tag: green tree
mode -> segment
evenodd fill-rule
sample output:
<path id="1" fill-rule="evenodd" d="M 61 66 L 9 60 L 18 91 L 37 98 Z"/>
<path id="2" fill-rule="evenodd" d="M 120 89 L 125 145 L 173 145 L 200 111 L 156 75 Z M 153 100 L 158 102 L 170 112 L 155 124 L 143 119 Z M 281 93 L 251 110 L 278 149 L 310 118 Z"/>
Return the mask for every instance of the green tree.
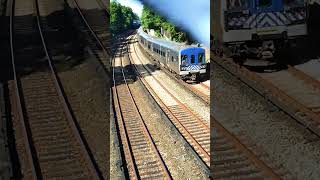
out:
<path id="1" fill-rule="evenodd" d="M 145 6 L 143 8 L 142 15 L 142 19 L 141 17 L 142 23 L 143 30 L 144 29 L 154 29 L 155 27 L 154 17 L 154 13 L 150 10 L 152 9 L 150 9 Z"/>
<path id="2" fill-rule="evenodd" d="M 132 10 L 130 7 L 123 6 L 119 3 L 115 1 L 112 1 L 111 4 L 110 13 L 111 11 L 110 24 L 111 34 L 117 34 L 127 30 L 133 27 L 133 22 L 134 20 L 138 20 L 139 18 Z"/>
<path id="3" fill-rule="evenodd" d="M 179 42 L 183 42 L 188 41 L 188 38 L 185 33 L 178 28 L 173 24 L 165 20 L 164 17 L 160 16 L 160 15 L 153 11 L 149 8 L 145 6 L 144 5 L 142 12 L 142 16 L 141 21 L 142 19 L 142 24 L 143 30 L 150 29 L 154 29 L 156 36 L 161 37 L 161 28 L 170 34 L 172 38 L 170 39 Z"/>

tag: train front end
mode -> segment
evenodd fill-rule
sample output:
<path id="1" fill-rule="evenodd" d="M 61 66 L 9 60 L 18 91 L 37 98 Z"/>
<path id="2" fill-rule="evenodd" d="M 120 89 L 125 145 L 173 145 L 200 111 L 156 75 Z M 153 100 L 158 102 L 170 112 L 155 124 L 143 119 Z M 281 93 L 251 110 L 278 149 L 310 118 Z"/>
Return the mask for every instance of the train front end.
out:
<path id="1" fill-rule="evenodd" d="M 185 80 L 189 79 L 192 80 L 197 81 L 201 79 L 201 77 L 205 76 L 206 72 L 206 68 L 205 51 L 203 48 L 188 48 L 180 51 L 180 59 L 179 57 L 180 72 L 179 74 L 181 78 Z"/>
<path id="2" fill-rule="evenodd" d="M 223 42 L 230 47 L 232 55 L 239 56 L 243 55 L 254 54 L 261 59 L 272 59 L 276 50 L 283 48 L 288 41 L 307 35 L 307 4 L 305 0 L 226 0 L 223 5 L 223 18 L 224 25 Z"/>

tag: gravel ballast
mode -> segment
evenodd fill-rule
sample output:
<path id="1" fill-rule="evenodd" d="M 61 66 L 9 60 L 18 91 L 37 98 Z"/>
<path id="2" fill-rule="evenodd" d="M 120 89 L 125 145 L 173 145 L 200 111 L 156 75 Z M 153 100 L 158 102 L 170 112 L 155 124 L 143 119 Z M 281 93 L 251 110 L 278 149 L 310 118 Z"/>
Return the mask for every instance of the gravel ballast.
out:
<path id="1" fill-rule="evenodd" d="M 106 75 L 101 66 L 97 63 L 97 59 L 92 58 L 87 54 L 84 61 L 81 64 L 77 65 L 66 71 L 60 72 L 58 74 L 64 89 L 75 115 L 77 122 L 78 122 L 83 134 L 96 161 L 98 166 L 104 177 L 106 179 L 109 172 L 109 163 L 107 163 L 109 155 L 109 135 L 110 123 L 109 119 L 110 115 L 109 106 L 110 99 L 109 79 Z"/>
<path id="2" fill-rule="evenodd" d="M 211 76 L 213 83 L 211 85 L 215 92 L 211 94 L 212 100 L 212 105 L 211 109 L 213 114 L 220 123 L 231 132 L 239 131 L 247 137 L 250 137 L 250 141 L 254 143 L 258 146 L 260 151 L 264 152 L 272 159 L 274 163 L 284 167 L 296 179 L 318 179 L 320 176 L 320 139 L 299 124 L 292 118 L 265 99 L 260 95 L 224 70 L 219 66 L 215 64 L 211 72 Z"/>
<path id="3" fill-rule="evenodd" d="M 181 140 L 181 135 L 177 133 L 169 122 L 169 120 L 165 118 L 163 112 L 155 111 L 157 108 L 155 102 L 152 103 L 148 100 L 152 98 L 146 94 L 146 92 L 142 86 L 137 80 L 133 84 L 129 84 L 139 109 L 154 140 L 171 174 L 174 179 L 208 179 L 208 174 L 206 174 L 199 162 L 194 156 L 190 150 L 185 144 L 185 141 Z"/>

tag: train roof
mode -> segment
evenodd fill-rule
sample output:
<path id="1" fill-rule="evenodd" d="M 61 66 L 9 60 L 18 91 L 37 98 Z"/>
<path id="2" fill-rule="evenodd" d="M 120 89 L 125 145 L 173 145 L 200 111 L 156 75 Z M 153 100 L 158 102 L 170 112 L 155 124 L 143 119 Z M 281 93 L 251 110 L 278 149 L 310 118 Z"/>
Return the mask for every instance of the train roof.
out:
<path id="1" fill-rule="evenodd" d="M 160 45 L 161 46 L 168 47 L 166 48 L 177 50 L 178 52 L 182 49 L 191 48 L 196 48 L 193 46 L 187 45 L 180 43 L 175 42 L 161 39 L 154 37 L 151 36 L 146 33 L 141 29 L 143 28 L 139 28 L 138 31 L 139 35 L 140 35 L 146 39 Z"/>

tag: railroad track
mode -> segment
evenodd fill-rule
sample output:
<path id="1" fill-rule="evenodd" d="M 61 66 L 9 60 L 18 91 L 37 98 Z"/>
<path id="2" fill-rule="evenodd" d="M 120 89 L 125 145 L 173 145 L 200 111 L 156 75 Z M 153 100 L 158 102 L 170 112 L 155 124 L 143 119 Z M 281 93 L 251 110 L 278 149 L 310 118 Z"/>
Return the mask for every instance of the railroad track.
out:
<path id="1" fill-rule="evenodd" d="M 280 179 L 292 179 L 291 175 L 281 168 L 275 165 L 269 160 L 267 156 L 262 153 L 257 152 L 257 148 L 250 144 L 246 143 L 244 145 L 243 141 L 246 142 L 246 139 L 242 138 L 241 135 L 236 135 L 224 128 L 222 124 L 218 122 L 212 114 L 211 119 L 214 127 L 212 128 L 214 129 L 212 137 L 213 153 L 211 165 L 212 165 L 212 175 L 213 179 L 273 179 L 275 180 Z"/>
<path id="2" fill-rule="evenodd" d="M 252 72 L 247 69 L 243 67 L 241 68 L 236 64 L 230 60 L 218 58 L 214 61 L 223 68 L 232 74 L 240 78 L 240 80 L 274 103 L 281 109 L 289 114 L 297 121 L 302 124 L 308 129 L 320 138 L 320 103 L 315 101 L 309 103 L 307 100 L 312 100 L 320 97 L 319 82 L 311 77 L 305 73 L 291 66 L 288 66 L 288 70 L 284 70 L 281 72 L 275 72 L 264 74 Z M 307 91 L 299 91 L 300 88 L 303 88 Z M 291 84 L 284 84 L 290 80 Z M 298 82 L 302 86 L 300 87 L 297 86 Z M 280 78 L 288 78 L 285 80 Z M 300 83 L 302 81 L 305 83 Z M 286 88 L 290 87 L 290 89 Z"/>
<path id="3" fill-rule="evenodd" d="M 310 76 L 303 71 L 298 69 L 294 67 L 289 65 L 288 67 L 288 71 L 292 74 L 298 78 L 302 80 L 306 83 L 310 85 L 314 88 L 320 90 L 320 81 Z"/>
<path id="4" fill-rule="evenodd" d="M 107 1 L 99 0 L 97 0 L 97 2 L 102 9 L 106 11 L 107 15 L 110 16 L 110 14 Z"/>
<path id="5" fill-rule="evenodd" d="M 153 76 L 151 72 L 147 67 L 143 65 L 139 55 L 137 54 L 135 45 L 129 48 L 137 55 L 137 62 L 143 66 L 137 67 L 132 57 L 132 55 L 130 52 L 129 55 L 130 63 L 134 66 L 139 76 L 143 83 L 172 122 L 178 130 L 195 151 L 208 169 L 210 166 L 210 129 L 208 123 L 202 119 L 197 116 L 194 112 L 181 102 L 172 94 L 168 90 L 158 79 Z M 166 95 L 160 95 L 164 93 Z"/>
<path id="6" fill-rule="evenodd" d="M 20 130 L 23 136 L 23 147 L 20 147 L 24 153 L 21 155 L 25 165 L 24 178 L 31 179 L 102 179 L 99 171 L 94 162 L 78 128 L 71 109 L 68 105 L 67 98 L 65 97 L 46 44 L 41 23 L 40 13 L 38 1 L 29 1 L 34 4 L 34 9 L 30 10 L 35 16 L 36 24 L 25 24 L 20 26 L 21 30 L 15 28 L 19 26 L 15 22 L 15 0 L 11 0 L 10 3 L 11 10 L 10 15 L 10 37 L 12 65 L 14 76 L 13 110 L 20 124 Z M 33 29 L 34 32 L 39 32 L 37 36 L 37 47 L 42 50 L 36 54 L 28 54 L 28 49 L 24 51 L 16 49 L 16 45 L 19 40 L 14 37 L 15 31 L 22 31 L 25 29 Z M 26 73 L 24 65 L 35 66 L 34 72 Z M 21 62 L 25 63 L 21 67 Z M 26 62 L 27 59 L 30 63 Z"/>
<path id="7" fill-rule="evenodd" d="M 184 81 L 176 77 L 169 71 L 165 68 L 162 68 L 160 69 L 175 81 L 191 93 L 199 99 L 209 106 L 210 104 L 210 87 L 203 83 L 202 82 L 198 84 L 201 87 L 197 87 L 194 85 L 187 83 Z M 147 51 L 142 52 L 142 53 L 149 57 L 153 59 L 152 55 Z M 139 47 L 141 47 L 140 44 Z"/>
<path id="8" fill-rule="evenodd" d="M 110 55 L 111 54 L 109 49 L 111 48 L 110 45 L 110 32 L 106 24 L 109 20 L 109 14 L 106 10 L 106 8 L 104 4 L 101 0 L 96 0 L 98 10 L 84 10 L 85 7 L 81 7 L 79 0 L 72 0 L 72 1 L 84 22 L 89 30 L 90 31 L 94 32 L 95 33 L 90 35 L 92 35 L 94 39 L 98 39 L 100 40 L 96 42 L 99 46 L 103 46 L 105 51 Z"/>
<path id="9" fill-rule="evenodd" d="M 130 178 L 135 179 L 172 179 L 172 178 L 158 150 L 140 113 L 130 89 L 128 82 L 132 76 L 129 76 L 125 73 L 131 70 L 125 70 L 122 63 L 123 59 L 122 57 L 124 53 L 120 52 L 118 55 L 116 52 L 116 56 L 120 56 L 120 58 L 113 58 L 113 96 L 115 104 L 114 104 L 116 111 L 118 123 L 120 127 L 121 138 L 125 146 L 125 156 L 127 163 L 127 167 L 129 171 Z M 126 48 L 124 44 L 122 48 Z M 120 64 L 116 60 L 120 60 Z M 125 49 L 122 49 L 123 52 Z"/>
<path id="10" fill-rule="evenodd" d="M 202 82 L 201 82 L 197 84 L 192 84 L 184 83 L 191 88 L 189 89 L 191 90 L 197 94 L 197 96 L 198 96 L 208 105 L 210 105 L 210 87 L 206 85 Z"/>
<path id="11" fill-rule="evenodd" d="M 99 60 L 98 62 L 103 68 L 106 74 L 110 77 L 112 76 L 111 69 L 111 63 L 110 59 L 113 52 L 112 53 L 110 45 L 105 45 L 111 42 L 109 39 L 110 37 L 109 31 L 108 31 L 105 23 L 103 24 L 99 21 L 93 18 L 96 16 L 90 16 L 88 17 L 81 8 L 78 2 L 78 0 L 70 0 L 69 2 L 69 6 L 74 7 L 76 11 L 75 12 L 70 7 L 68 13 L 69 12 L 71 16 L 74 16 L 73 21 L 75 27 L 78 27 L 79 31 L 81 31 L 87 43 L 90 48 L 88 49 L 90 53 L 95 55 Z M 105 17 L 108 21 L 109 17 L 107 16 L 102 16 Z M 99 26 L 103 26 L 100 29 Z M 93 28 L 92 24 L 94 24 Z"/>
<path id="12" fill-rule="evenodd" d="M 305 73 L 305 72 L 294 67 L 289 65 L 288 68 L 288 72 L 294 76 L 295 77 L 303 81 L 308 87 L 313 88 L 314 92 L 315 92 L 313 95 L 315 98 L 320 97 L 320 81 L 316 79 Z M 319 125 L 318 125 L 320 128 L 320 100 L 318 103 L 306 104 L 308 103 L 303 103 L 305 107 L 306 107 L 313 112 L 318 115 L 319 119 Z"/>
<path id="13" fill-rule="evenodd" d="M 125 155 L 128 163 L 127 166 L 130 178 L 135 179 L 142 179 L 151 178 L 155 179 L 160 178 L 171 179 L 171 176 L 158 151 L 136 105 L 127 82 L 127 79 L 122 67 L 122 58 L 121 60 L 121 64 L 117 70 L 113 69 L 113 80 L 114 84 L 113 88 L 113 94 L 117 116 L 119 121 L 122 142 L 123 140 L 125 147 Z M 105 43 L 101 43 L 104 36 L 101 36 L 101 30 L 97 30 L 97 28 L 92 28 L 90 18 L 86 17 L 81 8 L 76 0 L 73 0 L 74 3 L 77 10 L 85 25 L 96 42 L 90 41 L 93 47 L 97 45 L 98 49 L 102 49 L 104 57 L 111 54 Z M 103 65 L 108 68 L 109 62 L 105 57 L 102 61 Z M 123 45 L 121 42 L 119 45 Z"/>
<path id="14" fill-rule="evenodd" d="M 280 167 L 273 165 L 263 153 L 258 154 L 258 148 L 248 143 L 244 144 L 242 141 L 246 141 L 248 140 L 241 138 L 241 142 L 238 137 L 242 135 L 235 135 L 231 133 L 226 129 L 212 116 L 211 116 L 210 120 L 214 127 L 213 127 L 212 144 L 213 146 L 211 152 L 214 153 L 210 156 L 210 146 L 203 146 L 208 149 L 204 149 L 208 154 L 211 159 L 212 179 L 262 179 L 266 178 L 275 179 L 282 179 L 291 176 Z M 152 77 L 152 73 L 145 66 L 141 67 L 142 62 L 140 61 L 133 62 L 133 58 L 131 57 L 132 64 L 134 65 L 142 81 L 164 111 L 182 135 L 191 145 L 195 150 L 203 161 L 210 167 L 208 163 L 202 154 L 203 153 L 198 145 L 201 146 L 203 141 L 208 142 L 207 135 L 208 135 L 206 130 L 210 126 L 199 119 L 196 121 L 196 115 L 191 115 L 185 112 L 190 112 L 190 110 L 186 110 L 183 104 L 178 102 L 178 101 L 175 97 L 171 95 L 170 98 L 176 101 L 180 106 L 179 108 L 171 102 L 171 104 L 158 94 L 157 94 L 156 89 L 163 88 L 165 93 L 170 94 L 161 84 L 156 78 Z M 152 84 L 147 79 L 153 78 L 159 85 Z M 133 51 L 137 55 L 137 59 L 140 59 L 133 44 Z M 195 119 L 189 118 L 193 116 Z"/>
<path id="15" fill-rule="evenodd" d="M 210 91 L 210 86 L 206 85 L 205 83 L 201 82 L 200 85 L 206 89 Z"/>

